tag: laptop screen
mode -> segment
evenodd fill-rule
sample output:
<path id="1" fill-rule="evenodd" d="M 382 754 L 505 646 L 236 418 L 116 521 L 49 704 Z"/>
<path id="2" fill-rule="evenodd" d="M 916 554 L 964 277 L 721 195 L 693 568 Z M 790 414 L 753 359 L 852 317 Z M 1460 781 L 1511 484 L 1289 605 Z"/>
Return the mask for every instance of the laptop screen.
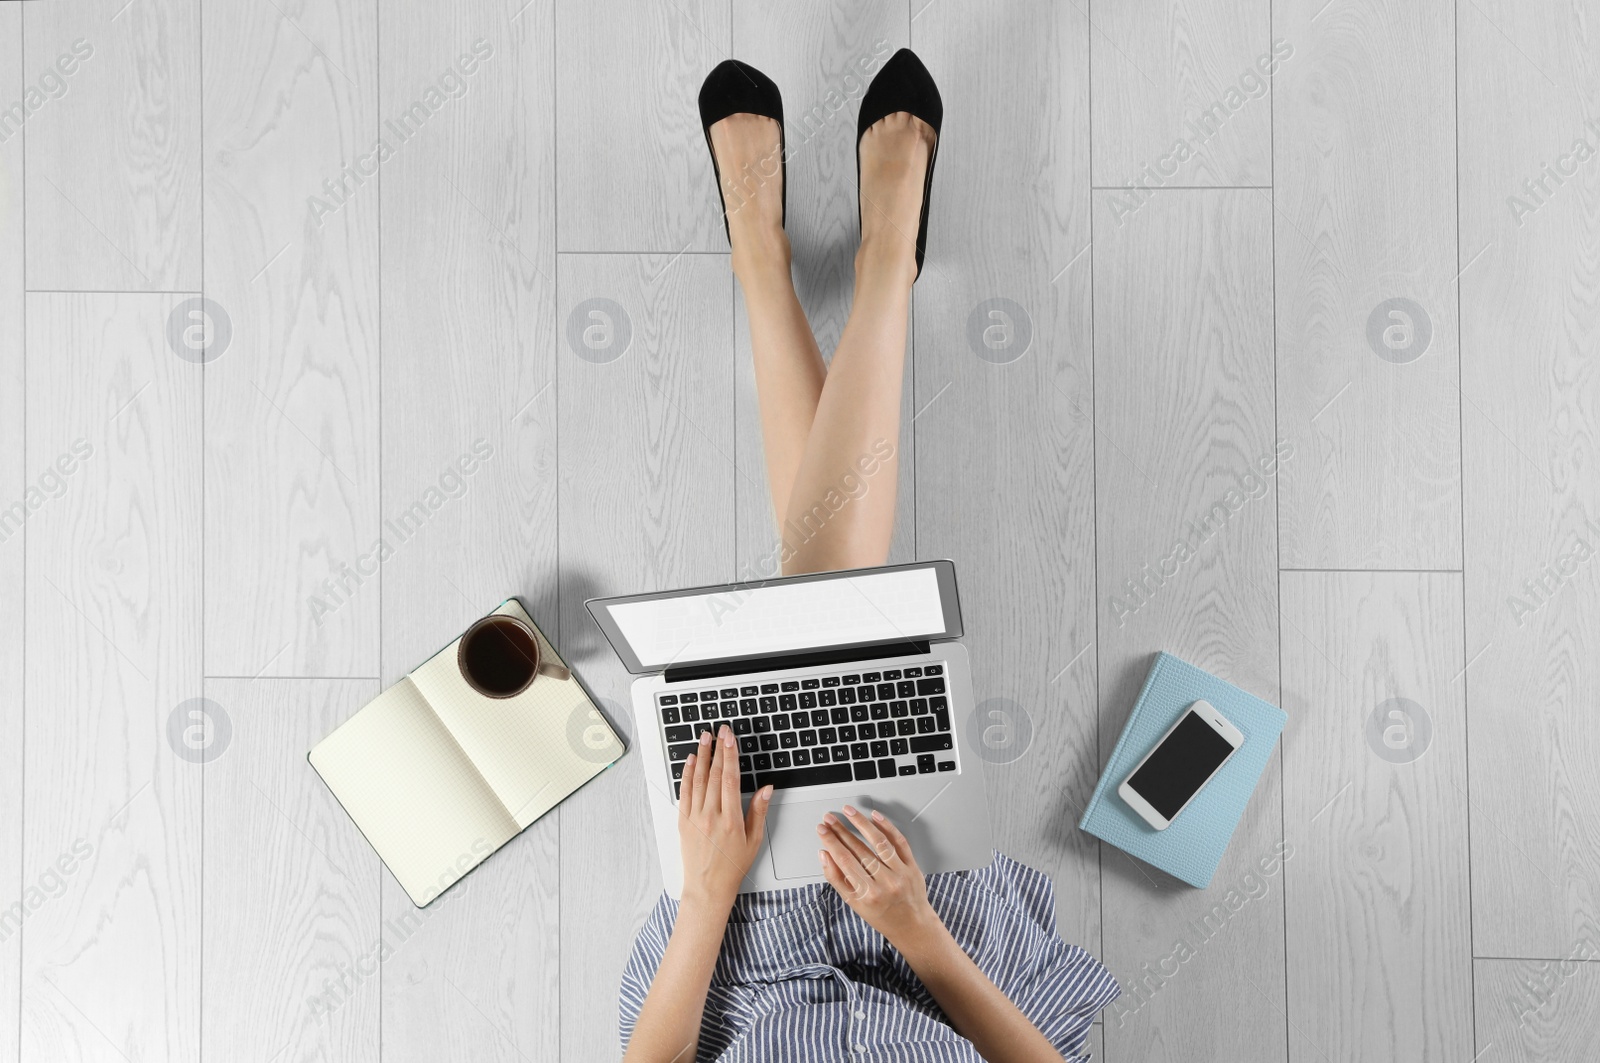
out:
<path id="1" fill-rule="evenodd" d="M 960 636 L 959 609 L 955 594 L 953 564 L 944 562 L 848 571 L 591 601 L 588 607 L 631 672 L 652 672 L 675 666 L 735 661 L 832 648 L 951 638 Z"/>

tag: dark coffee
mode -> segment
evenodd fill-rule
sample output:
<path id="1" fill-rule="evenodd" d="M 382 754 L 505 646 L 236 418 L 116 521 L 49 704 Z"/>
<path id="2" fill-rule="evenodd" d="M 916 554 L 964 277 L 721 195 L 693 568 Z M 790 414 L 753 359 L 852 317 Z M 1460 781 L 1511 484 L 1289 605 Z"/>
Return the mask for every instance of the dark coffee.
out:
<path id="1" fill-rule="evenodd" d="M 540 650 L 530 631 L 516 619 L 503 616 L 491 616 L 473 626 L 463 637 L 457 658 L 463 675 L 471 686 L 486 696 L 499 698 L 510 697 L 526 689 L 538 672 Z"/>

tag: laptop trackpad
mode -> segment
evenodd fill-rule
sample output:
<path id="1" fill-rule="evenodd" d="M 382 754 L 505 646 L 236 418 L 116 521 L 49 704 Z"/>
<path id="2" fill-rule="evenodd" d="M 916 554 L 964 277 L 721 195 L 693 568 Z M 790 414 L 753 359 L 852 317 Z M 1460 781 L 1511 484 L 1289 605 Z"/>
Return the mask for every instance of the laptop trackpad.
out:
<path id="1" fill-rule="evenodd" d="M 831 812 L 844 821 L 843 806 L 847 803 L 858 809 L 867 810 L 876 806 L 870 799 L 860 794 L 829 800 L 785 802 L 773 805 L 768 815 L 767 832 L 775 877 L 781 879 L 804 878 L 820 878 L 822 874 L 819 852 L 823 841 L 816 830 L 825 813 Z"/>

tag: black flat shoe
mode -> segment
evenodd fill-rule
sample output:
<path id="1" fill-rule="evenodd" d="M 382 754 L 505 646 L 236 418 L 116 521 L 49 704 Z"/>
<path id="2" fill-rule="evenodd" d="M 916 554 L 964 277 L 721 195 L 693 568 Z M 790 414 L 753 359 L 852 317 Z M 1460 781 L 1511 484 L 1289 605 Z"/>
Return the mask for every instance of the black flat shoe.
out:
<path id="1" fill-rule="evenodd" d="M 786 219 L 787 178 L 783 110 L 780 90 L 775 82 L 757 69 L 740 61 L 729 59 L 719 64 L 706 77 L 699 94 L 698 103 L 703 129 L 711 156 L 724 215 L 725 229 L 731 247 L 731 230 L 727 219 L 728 210 L 721 183 L 720 169 L 711 141 L 710 128 L 717 122 L 733 114 L 748 113 L 770 118 L 778 123 L 780 135 L 779 149 L 782 178 L 783 215 Z"/>
<path id="2" fill-rule="evenodd" d="M 912 50 L 902 48 L 888 60 L 874 78 L 862 100 L 858 121 L 857 160 L 858 194 L 858 225 L 860 221 L 860 140 L 871 126 L 890 114 L 906 112 L 926 123 L 937 136 L 928 160 L 916 245 L 916 262 L 918 277 L 924 260 L 933 174 L 942 122 L 942 99 L 931 75 Z"/>

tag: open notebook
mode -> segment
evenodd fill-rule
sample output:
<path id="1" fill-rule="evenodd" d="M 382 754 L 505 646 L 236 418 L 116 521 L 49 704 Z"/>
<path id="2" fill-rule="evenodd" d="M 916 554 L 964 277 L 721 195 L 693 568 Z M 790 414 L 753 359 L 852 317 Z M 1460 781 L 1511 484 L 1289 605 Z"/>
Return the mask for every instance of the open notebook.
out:
<path id="1" fill-rule="evenodd" d="M 458 638 L 373 700 L 311 750 L 308 759 L 417 906 L 425 906 L 484 859 L 622 755 L 622 743 L 575 678 L 562 681 L 541 674 L 523 694 L 502 700 L 478 695 L 464 680 L 457 665 Z M 561 660 L 517 600 L 509 599 L 494 612 L 513 616 L 530 625 L 549 659 Z"/>

